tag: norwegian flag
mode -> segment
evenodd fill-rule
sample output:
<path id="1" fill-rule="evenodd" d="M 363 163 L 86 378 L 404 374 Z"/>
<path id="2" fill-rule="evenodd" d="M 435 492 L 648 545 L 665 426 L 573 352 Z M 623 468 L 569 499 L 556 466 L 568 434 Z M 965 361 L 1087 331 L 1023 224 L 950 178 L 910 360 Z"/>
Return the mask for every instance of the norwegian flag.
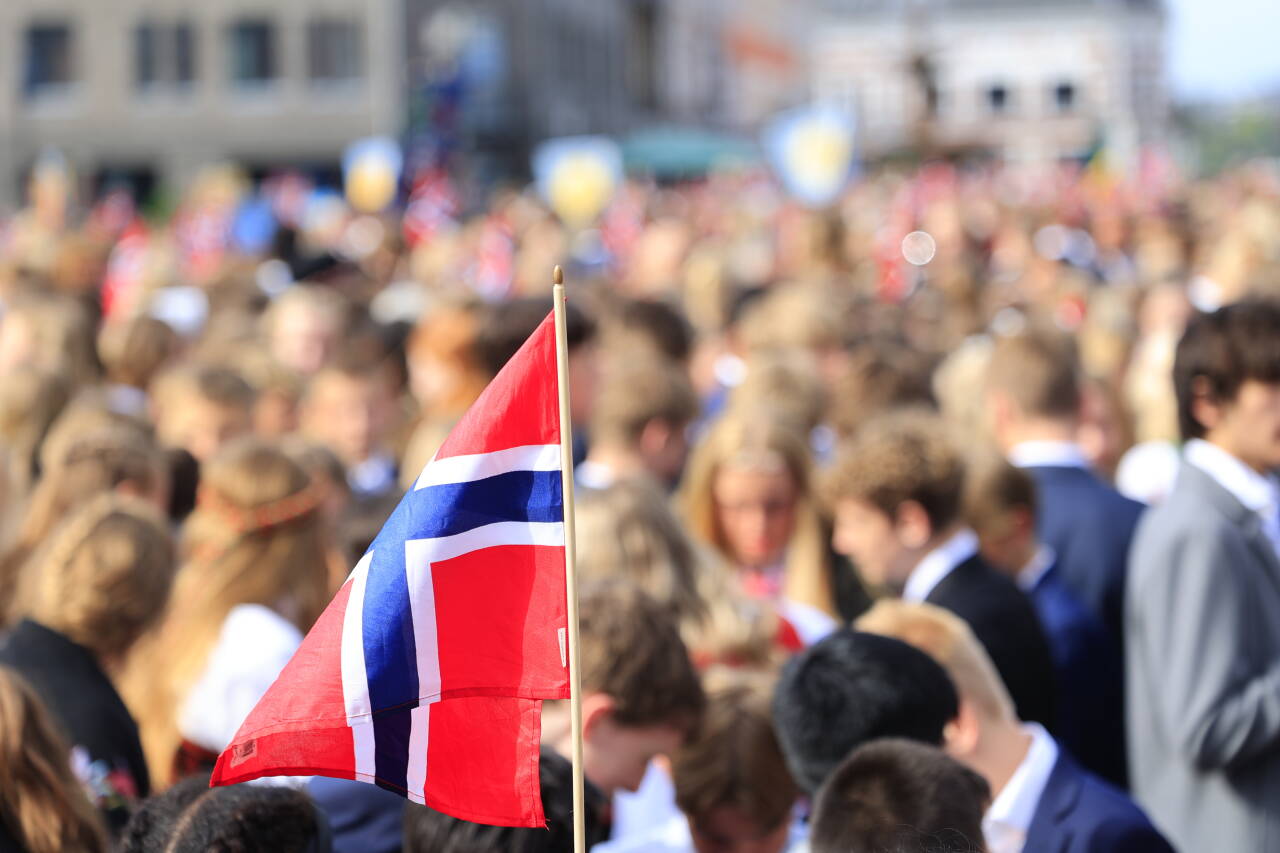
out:
<path id="1" fill-rule="evenodd" d="M 475 258 L 468 272 L 467 277 L 475 291 L 485 298 L 498 301 L 510 293 L 515 271 L 515 246 L 514 237 L 510 224 L 501 215 L 490 215 L 483 223 L 478 236 Z"/>
<path id="2" fill-rule="evenodd" d="M 148 229 L 142 220 L 135 218 L 124 230 L 109 256 L 101 290 L 101 303 L 104 316 L 110 318 L 120 311 L 120 306 L 130 304 L 133 296 L 142 285 L 146 268 L 149 239 Z"/>
<path id="3" fill-rule="evenodd" d="M 554 326 L 549 316 L 467 412 L 404 498 L 294 656 L 218 760 L 211 784 L 229 784 L 272 775 L 323 775 L 372 783 L 464 820 L 497 825 L 544 826 L 539 784 L 540 700 L 568 698 L 566 590 L 560 440 Z"/>
<path id="4" fill-rule="evenodd" d="M 432 168 L 423 173 L 415 182 L 403 216 L 402 227 L 406 241 L 411 247 L 430 241 L 439 231 L 453 224 L 459 209 L 459 202 L 456 190 L 446 172 L 439 168 Z"/>

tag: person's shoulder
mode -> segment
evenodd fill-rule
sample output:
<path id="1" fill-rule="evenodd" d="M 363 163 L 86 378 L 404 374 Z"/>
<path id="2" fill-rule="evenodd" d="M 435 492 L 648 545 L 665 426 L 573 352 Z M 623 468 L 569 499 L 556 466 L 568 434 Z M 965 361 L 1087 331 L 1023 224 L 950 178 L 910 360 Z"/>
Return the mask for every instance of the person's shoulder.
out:
<path id="1" fill-rule="evenodd" d="M 592 848 L 593 853 L 689 853 L 693 850 L 692 839 L 686 818 L 682 815 L 676 815 L 664 823 L 642 833 L 602 843 Z"/>
<path id="2" fill-rule="evenodd" d="M 1171 851 L 1169 844 L 1159 833 L 1146 815 L 1128 795 L 1086 770 L 1071 763 L 1072 771 L 1079 776 L 1080 794 L 1075 811 L 1077 828 L 1088 835 L 1088 850 L 1117 851 Z"/>

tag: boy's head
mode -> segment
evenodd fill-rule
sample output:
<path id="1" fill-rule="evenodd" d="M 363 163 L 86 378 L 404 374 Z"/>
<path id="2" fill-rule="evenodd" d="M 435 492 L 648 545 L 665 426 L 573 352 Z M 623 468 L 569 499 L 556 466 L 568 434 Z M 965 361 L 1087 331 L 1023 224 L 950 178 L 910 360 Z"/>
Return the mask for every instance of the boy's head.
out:
<path id="1" fill-rule="evenodd" d="M 865 423 L 876 415 L 897 408 L 912 406 L 932 407 L 934 403 L 929 360 L 914 350 L 902 344 L 882 345 L 878 343 L 865 345 L 854 352 L 832 395 L 831 420 L 841 438 L 851 439 Z"/>
<path id="2" fill-rule="evenodd" d="M 300 405 L 300 423 L 302 431 L 306 436 L 327 446 L 348 466 L 357 465 L 382 450 L 394 413 L 394 400 L 386 370 L 380 363 L 362 358 L 352 357 L 339 360 L 320 369 L 310 380 Z"/>
<path id="3" fill-rule="evenodd" d="M 906 737 L 932 744 L 943 744 L 945 726 L 958 716 L 957 692 L 941 667 L 926 654 L 899 640 L 845 629 L 838 631 L 793 658 L 784 669 L 774 696 L 773 711 L 778 738 L 797 784 L 808 793 L 815 793 L 842 759 L 862 744 L 880 737 Z"/>
<path id="4" fill-rule="evenodd" d="M 591 435 L 593 444 L 607 445 L 638 459 L 645 471 L 661 483 L 674 485 L 683 470 L 689 447 L 685 429 L 698 413 L 698 400 L 686 374 L 670 363 L 656 358 L 621 356 L 604 373 L 593 412 Z"/>
<path id="5" fill-rule="evenodd" d="M 987 562 L 1004 573 L 1015 576 L 1030 563 L 1038 547 L 1036 532 L 1037 498 L 1035 483 L 1027 472 L 1014 466 L 997 453 L 981 453 L 971 459 L 966 471 L 963 505 L 965 520 L 978 536 L 980 553 Z"/>
<path id="6" fill-rule="evenodd" d="M 177 335 L 166 323 L 148 316 L 140 317 L 106 324 L 99 333 L 97 341 L 98 353 L 108 380 L 114 383 L 145 390 L 153 377 L 178 350 L 179 342 Z"/>
<path id="7" fill-rule="evenodd" d="M 157 436 L 162 444 L 187 450 L 198 462 L 207 460 L 230 441 L 250 431 L 255 395 L 252 388 L 244 378 L 231 369 L 210 365 L 188 365 L 169 372 L 158 378 L 153 401 Z"/>
<path id="8" fill-rule="evenodd" d="M 581 666 L 585 775 L 608 795 L 617 789 L 636 790 L 652 758 L 676 751 L 699 723 L 705 700 L 702 687 L 673 617 L 647 595 L 628 583 L 611 581 L 585 586 L 580 595 Z"/>
<path id="9" fill-rule="evenodd" d="M 918 411 L 902 411 L 878 417 L 863 427 L 853 442 L 845 449 L 828 482 L 829 497 L 835 509 L 835 549 L 852 557 L 866 580 L 900 593 L 915 566 L 955 525 L 959 518 L 964 475 L 963 461 L 938 416 Z"/>
<path id="10" fill-rule="evenodd" d="M 527 828 L 490 826 L 467 822 L 414 803 L 407 803 L 404 820 L 404 853 L 559 853 L 573 848 L 573 822 L 572 769 L 569 761 L 549 749 L 541 750 L 539 772 L 542 803 L 547 823 L 546 828 Z M 597 817 L 600 804 L 591 802 L 592 791 L 589 787 L 585 822 L 587 847 L 604 840 L 604 827 Z"/>
<path id="11" fill-rule="evenodd" d="M 788 770 L 773 729 L 771 706 L 772 678 L 738 675 L 710 692 L 702 724 L 689 743 L 676 754 L 671 767 L 677 804 L 688 819 L 694 848 L 699 853 L 779 853 L 786 846 L 793 808 L 799 792 Z"/>
<path id="12" fill-rule="evenodd" d="M 348 306 L 342 296 L 333 289 L 317 285 L 297 285 L 286 291 L 273 303 L 265 318 L 272 355 L 283 365 L 303 376 L 309 376 L 326 363 L 342 339 L 347 323 Z"/>
<path id="13" fill-rule="evenodd" d="M 1182 438 L 1201 438 L 1216 444 L 1256 470 L 1267 471 L 1280 467 L 1280 304 L 1267 300 L 1247 300 L 1192 318 L 1177 348 L 1173 371 Z"/>
<path id="14" fill-rule="evenodd" d="M 990 789 L 982 777 L 950 758 L 936 748 L 911 740 L 883 739 L 860 747 L 834 772 L 817 799 L 810 835 L 812 853 L 879 853 L 886 851 L 928 850 L 937 853 L 969 853 L 983 849 L 982 818 L 990 800 Z"/>
<path id="15" fill-rule="evenodd" d="M 999 338 L 995 341 L 985 375 L 984 394 L 993 435 L 1004 451 L 1023 441 L 1046 437 L 1044 430 L 1072 432 L 1079 420 L 1082 397 L 1078 357 L 1072 338 L 1056 331 L 1037 329 Z"/>

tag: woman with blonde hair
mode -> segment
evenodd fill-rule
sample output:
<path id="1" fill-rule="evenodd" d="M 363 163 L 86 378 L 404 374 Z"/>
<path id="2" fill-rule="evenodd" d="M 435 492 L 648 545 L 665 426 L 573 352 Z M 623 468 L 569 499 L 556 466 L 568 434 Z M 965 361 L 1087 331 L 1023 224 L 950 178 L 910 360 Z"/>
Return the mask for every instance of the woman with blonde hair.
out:
<path id="1" fill-rule="evenodd" d="M 0 850 L 22 850 L 28 853 L 62 853 L 67 850 L 88 853 L 105 853 L 107 846 L 100 819 L 71 770 L 69 746 L 50 718 L 48 710 L 27 683 L 11 668 L 0 665 Z"/>
<path id="2" fill-rule="evenodd" d="M 149 793 L 150 782 L 135 723 L 117 691 L 114 676 L 130 656 L 137 641 L 159 618 L 170 590 L 175 559 L 173 543 L 163 518 L 151 507 L 137 500 L 103 493 L 72 515 L 41 547 L 23 570 L 16 609 L 21 621 L 0 642 L 0 664 L 10 665 L 30 682 L 70 742 L 72 767 L 115 831 L 123 827 L 133 806 Z"/>
<path id="3" fill-rule="evenodd" d="M 851 619 L 865 606 L 866 597 L 850 568 L 839 566 L 830 550 L 828 525 L 821 515 L 812 489 L 810 452 L 802 429 L 764 410 L 739 409 L 726 414 L 711 428 L 689 461 L 679 498 L 680 512 L 692 534 L 736 568 L 741 587 L 752 597 L 774 601 L 807 642 L 829 631 L 837 619 Z"/>
<path id="4" fill-rule="evenodd" d="M 332 589 L 323 511 L 325 490 L 275 444 L 246 438 L 228 446 L 205 465 L 196 507 L 186 523 L 182 544 L 183 565 L 177 575 L 170 606 L 162 624 L 131 659 L 124 694 L 139 718 L 149 766 L 156 779 L 164 784 L 212 764 L 247 715 L 286 664 L 330 599 Z"/>

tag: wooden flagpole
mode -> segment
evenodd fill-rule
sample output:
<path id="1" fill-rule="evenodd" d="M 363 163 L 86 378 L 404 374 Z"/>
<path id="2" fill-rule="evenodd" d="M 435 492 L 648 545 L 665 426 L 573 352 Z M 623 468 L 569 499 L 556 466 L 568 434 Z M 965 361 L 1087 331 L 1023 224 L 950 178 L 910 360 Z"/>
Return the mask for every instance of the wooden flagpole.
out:
<path id="1" fill-rule="evenodd" d="M 553 295 L 559 406 L 559 416 L 566 567 L 568 646 L 572 740 L 572 766 L 574 838 L 574 853 L 585 853 L 585 810 L 579 633 L 573 477 L 573 444 L 568 373 L 568 358 L 563 271 L 557 264 L 553 271 Z"/>

